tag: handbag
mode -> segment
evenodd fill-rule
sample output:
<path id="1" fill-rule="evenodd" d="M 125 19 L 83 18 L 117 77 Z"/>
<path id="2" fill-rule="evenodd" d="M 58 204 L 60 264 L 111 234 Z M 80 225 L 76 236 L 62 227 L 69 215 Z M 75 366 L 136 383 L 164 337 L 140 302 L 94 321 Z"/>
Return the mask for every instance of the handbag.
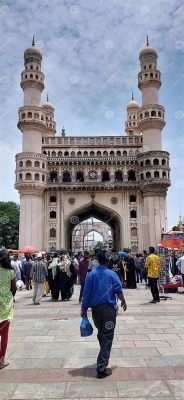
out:
<path id="1" fill-rule="evenodd" d="M 50 292 L 50 287 L 48 281 L 45 282 L 45 287 L 44 287 L 46 294 L 49 294 Z"/>
<path id="2" fill-rule="evenodd" d="M 93 331 L 93 328 L 87 316 L 83 316 L 81 322 L 80 327 L 80 331 L 81 337 L 86 337 L 92 335 Z"/>

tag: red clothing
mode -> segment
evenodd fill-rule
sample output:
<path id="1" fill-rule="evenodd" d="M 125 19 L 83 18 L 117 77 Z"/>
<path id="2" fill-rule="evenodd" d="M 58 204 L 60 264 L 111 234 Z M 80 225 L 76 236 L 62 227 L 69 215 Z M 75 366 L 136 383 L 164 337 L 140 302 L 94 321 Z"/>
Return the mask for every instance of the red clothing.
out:
<path id="1" fill-rule="evenodd" d="M 79 262 L 78 273 L 80 280 L 80 282 L 84 281 L 87 275 L 88 271 L 89 263 L 89 259 L 82 258 Z"/>
<path id="2" fill-rule="evenodd" d="M 1 338 L 0 349 L 0 361 L 4 361 L 5 356 L 7 347 L 8 340 L 8 336 L 10 321 L 8 320 L 6 320 L 0 323 L 0 334 Z"/>

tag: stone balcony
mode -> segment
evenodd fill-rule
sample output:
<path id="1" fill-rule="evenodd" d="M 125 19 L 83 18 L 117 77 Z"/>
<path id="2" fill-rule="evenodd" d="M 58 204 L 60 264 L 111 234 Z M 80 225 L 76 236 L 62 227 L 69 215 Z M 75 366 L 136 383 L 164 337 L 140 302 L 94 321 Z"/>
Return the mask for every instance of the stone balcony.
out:
<path id="1" fill-rule="evenodd" d="M 113 191 L 118 189 L 118 190 L 128 187 L 126 188 L 131 188 L 131 187 L 135 188 L 139 186 L 138 180 L 134 181 L 128 181 L 127 177 L 122 180 L 124 181 L 118 181 L 116 182 L 112 179 L 109 181 L 104 182 L 100 181 L 94 181 L 90 180 L 82 182 L 70 181 L 72 182 L 63 182 L 62 178 L 60 176 L 57 180 L 53 181 L 51 181 L 48 177 L 47 182 L 47 188 L 59 188 L 65 190 L 78 191 L 82 190 L 87 191 L 85 190 L 96 191 Z"/>
<path id="2" fill-rule="evenodd" d="M 78 136 L 76 137 L 72 136 L 64 137 L 55 136 L 57 137 L 43 137 L 43 147 L 46 145 L 58 145 L 66 147 L 69 146 L 79 147 L 83 146 L 88 147 L 92 147 L 96 146 L 97 148 L 102 146 L 106 147 L 107 146 L 111 147 L 115 146 L 117 147 L 122 146 L 122 147 L 126 146 L 130 146 L 134 145 L 139 147 L 142 146 L 142 136 L 134 136 L 130 137 L 126 136 L 119 136 L 115 137 L 105 136 L 87 137 L 89 136 L 83 137 Z"/>

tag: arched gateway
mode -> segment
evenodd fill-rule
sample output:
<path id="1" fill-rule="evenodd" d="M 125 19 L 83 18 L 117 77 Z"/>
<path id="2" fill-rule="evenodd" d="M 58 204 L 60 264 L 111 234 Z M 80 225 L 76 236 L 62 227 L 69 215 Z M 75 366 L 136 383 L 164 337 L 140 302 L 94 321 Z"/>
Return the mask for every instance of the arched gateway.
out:
<path id="1" fill-rule="evenodd" d="M 47 101 L 44 105 L 41 100 L 41 94 L 44 88 L 44 75 L 41 70 L 42 54 L 33 41 L 32 47 L 27 49 L 24 54 L 25 69 L 21 75 L 21 87 L 24 93 L 24 104 L 19 110 L 19 118 L 18 127 L 23 134 L 22 151 L 16 155 L 16 188 L 20 194 L 20 236 L 19 245 L 34 245 L 40 250 L 71 248 L 71 241 L 72 231 L 76 223 L 90 217 L 95 217 L 109 224 L 112 229 L 114 245 L 119 249 L 127 247 L 135 251 L 147 249 L 150 244 L 154 246 L 161 242 L 161 233 L 167 230 L 166 195 L 170 182 L 169 154 L 162 150 L 162 140 L 161 133 L 165 123 L 164 115 L 165 111 L 163 106 L 159 104 L 159 91 L 161 84 L 161 74 L 157 67 L 157 51 L 147 44 L 139 53 L 140 69 L 138 76 L 138 87 L 142 94 L 142 105 L 138 105 L 133 96 L 127 107 L 127 120 L 125 124 L 125 134 L 106 136 L 67 136 L 63 127 L 61 134 L 56 135 L 56 124 L 54 118 L 54 106 Z"/>
<path id="2" fill-rule="evenodd" d="M 85 221 L 87 218 L 92 217 L 99 219 L 106 223 L 110 226 L 112 230 L 113 242 L 113 246 L 119 249 L 121 248 L 121 242 L 122 244 L 121 236 L 122 232 L 120 215 L 119 215 L 113 210 L 99 204 L 95 203 L 93 200 L 92 202 L 85 206 L 81 208 L 75 210 L 70 214 L 66 220 L 66 237 L 65 235 L 66 240 L 65 244 L 66 248 L 72 248 L 72 233 L 75 226 L 81 222 Z"/>

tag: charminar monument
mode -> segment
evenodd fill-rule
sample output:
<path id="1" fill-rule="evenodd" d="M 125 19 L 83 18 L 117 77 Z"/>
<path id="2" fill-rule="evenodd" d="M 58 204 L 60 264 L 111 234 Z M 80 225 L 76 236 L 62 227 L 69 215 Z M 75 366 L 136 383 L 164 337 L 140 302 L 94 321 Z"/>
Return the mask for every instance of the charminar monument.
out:
<path id="1" fill-rule="evenodd" d="M 67 136 L 63 127 L 61 134 L 56 134 L 56 123 L 54 117 L 54 108 L 47 97 L 47 102 L 43 103 L 41 98 L 44 87 L 44 74 L 41 67 L 42 56 L 33 39 L 32 47 L 27 49 L 24 54 L 24 69 L 21 75 L 21 86 L 24 96 L 23 106 L 19 108 L 19 116 L 18 127 L 22 133 L 22 151 L 16 155 L 16 180 L 15 187 L 20 193 L 20 233 L 19 246 L 32 245 L 41 250 L 72 249 L 72 233 L 77 224 L 91 217 L 96 218 L 108 224 L 112 232 L 113 244 L 117 249 L 130 248 L 134 252 L 147 249 L 149 245 L 155 246 L 161 242 L 161 234 L 167 230 L 166 192 L 170 184 L 169 154 L 162 149 L 162 131 L 165 125 L 164 115 L 165 111 L 164 107 L 159 104 L 159 91 L 161 84 L 161 74 L 157 66 L 157 51 L 151 47 L 147 38 L 146 46 L 139 53 L 140 71 L 138 75 L 138 87 L 142 94 L 142 105 L 136 102 L 133 95 L 127 107 L 127 119 L 125 123 L 125 133 L 115 136 L 78 136 Z"/>

